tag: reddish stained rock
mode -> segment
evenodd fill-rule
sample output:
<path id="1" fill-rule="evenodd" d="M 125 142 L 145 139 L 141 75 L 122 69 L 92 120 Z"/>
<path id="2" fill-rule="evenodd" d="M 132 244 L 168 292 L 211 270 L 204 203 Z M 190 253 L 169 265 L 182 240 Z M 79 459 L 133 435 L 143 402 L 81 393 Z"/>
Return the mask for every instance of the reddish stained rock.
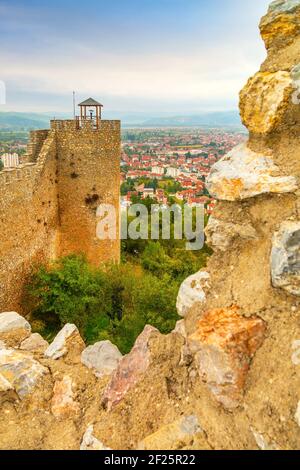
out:
<path id="1" fill-rule="evenodd" d="M 78 415 L 79 411 L 79 404 L 74 400 L 73 385 L 72 379 L 68 376 L 64 376 L 61 381 L 56 381 L 54 386 L 53 395 L 51 403 L 51 409 L 54 416 L 59 419 L 63 419 Z"/>
<path id="2" fill-rule="evenodd" d="M 197 330 L 193 335 L 189 337 L 189 343 L 191 350 L 195 357 L 201 379 L 206 383 L 219 402 L 226 408 L 231 409 L 235 408 L 239 405 L 242 398 L 245 383 L 251 360 L 257 350 L 263 343 L 266 327 L 264 321 L 257 317 L 245 318 L 239 314 L 239 308 L 235 306 L 229 308 L 219 309 L 208 311 L 201 319 L 198 324 Z"/>
<path id="3" fill-rule="evenodd" d="M 121 359 L 118 366 L 104 392 L 102 398 L 102 402 L 107 409 L 110 410 L 121 401 L 128 391 L 136 385 L 147 370 L 150 363 L 150 358 L 149 341 L 151 334 L 158 331 L 157 329 L 151 326 L 147 325 L 141 334 L 137 339 L 133 348 L 130 353 Z"/>

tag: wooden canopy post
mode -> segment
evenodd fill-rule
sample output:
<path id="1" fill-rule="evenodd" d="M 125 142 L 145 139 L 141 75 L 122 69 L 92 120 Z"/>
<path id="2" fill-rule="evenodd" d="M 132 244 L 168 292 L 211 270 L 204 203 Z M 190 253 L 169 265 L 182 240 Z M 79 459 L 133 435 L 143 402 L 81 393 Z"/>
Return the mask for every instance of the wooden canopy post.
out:
<path id="1" fill-rule="evenodd" d="M 89 98 L 83 102 L 78 105 L 80 108 L 80 117 L 81 121 L 86 120 L 96 121 L 95 122 L 97 130 L 98 129 L 100 125 L 100 121 L 102 117 L 102 109 L 103 105 L 92 98 Z M 95 111 L 95 117 L 96 118 L 92 117 L 92 111 L 93 107 Z M 88 118 L 87 113 L 88 108 L 91 112 L 91 114 Z"/>

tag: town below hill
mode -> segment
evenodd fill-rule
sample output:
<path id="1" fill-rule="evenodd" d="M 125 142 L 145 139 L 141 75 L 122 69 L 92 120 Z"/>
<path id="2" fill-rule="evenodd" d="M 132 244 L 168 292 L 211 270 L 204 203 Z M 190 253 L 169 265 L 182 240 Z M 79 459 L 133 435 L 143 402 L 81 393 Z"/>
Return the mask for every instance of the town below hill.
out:
<path id="1" fill-rule="evenodd" d="M 121 178 L 122 183 L 121 187 L 122 205 L 124 207 L 140 201 L 153 200 L 162 205 L 169 205 L 175 203 L 186 203 L 192 205 L 201 204 L 205 206 L 208 216 L 212 213 L 215 202 L 210 196 L 205 187 L 205 182 L 212 166 L 235 146 L 246 140 L 246 135 L 242 132 L 219 129 L 208 130 L 202 129 L 183 129 L 129 130 L 123 132 L 122 154 L 121 165 L 122 169 Z"/>

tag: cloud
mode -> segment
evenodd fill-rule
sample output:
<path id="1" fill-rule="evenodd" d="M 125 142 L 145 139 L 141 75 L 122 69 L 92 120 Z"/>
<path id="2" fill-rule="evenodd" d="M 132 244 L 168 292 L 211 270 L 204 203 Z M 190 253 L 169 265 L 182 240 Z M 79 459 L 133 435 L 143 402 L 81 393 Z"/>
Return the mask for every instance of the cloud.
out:
<path id="1" fill-rule="evenodd" d="M 6 81 L 9 88 L 25 92 L 54 93 L 61 95 L 77 90 L 82 94 L 94 94 L 98 96 L 110 96 L 167 101 L 176 100 L 177 102 L 195 99 L 215 102 L 219 99 L 232 101 L 232 97 L 236 95 L 248 76 L 255 72 L 257 65 L 264 57 L 263 49 L 259 50 L 255 57 L 249 58 L 247 52 L 239 49 L 234 51 L 228 44 L 224 46 L 201 49 L 187 55 L 155 54 L 127 56 L 95 53 L 87 57 L 85 53 L 70 57 L 65 60 L 62 56 L 49 60 L 45 57 L 36 62 L 9 56 L 4 59 L 5 67 L 2 78 Z"/>
<path id="2" fill-rule="evenodd" d="M 61 107 L 62 97 L 67 97 L 75 89 L 81 95 L 94 95 L 100 99 L 107 98 L 109 106 L 115 106 L 118 101 L 134 108 L 152 104 L 163 110 L 167 107 L 175 109 L 181 106 L 231 107 L 236 105 L 239 91 L 249 76 L 255 72 L 265 56 L 263 44 L 258 35 L 254 37 L 248 32 L 243 35 L 243 31 L 218 32 L 218 37 L 212 39 L 212 35 L 203 40 L 186 32 L 187 39 L 183 40 L 185 33 L 169 32 L 173 40 L 160 44 L 156 36 L 149 44 L 149 34 L 141 36 L 140 45 L 138 35 L 132 36 L 138 38 L 134 48 L 127 37 L 122 37 L 116 25 L 104 43 L 100 34 L 96 41 L 93 35 L 68 34 L 68 24 L 65 31 L 60 29 L 53 30 L 47 22 L 41 35 L 41 26 L 34 17 L 30 40 L 25 36 L 23 41 L 13 41 L 0 51 L 2 67 L 0 79 L 5 80 L 8 91 L 8 103 L 17 108 L 18 104 L 16 97 L 36 95 L 47 110 L 53 103 L 49 96 L 56 97 Z M 14 17 L 14 25 L 19 24 L 21 16 L 28 27 L 32 8 L 26 12 L 21 7 L 15 10 L 4 4 L 0 10 L 8 18 Z M 37 18 L 42 13 L 38 10 L 34 10 Z M 214 14 L 222 15 L 222 9 Z M 216 24 L 211 27 L 218 29 Z M 33 104 L 28 102 L 29 107 Z"/>

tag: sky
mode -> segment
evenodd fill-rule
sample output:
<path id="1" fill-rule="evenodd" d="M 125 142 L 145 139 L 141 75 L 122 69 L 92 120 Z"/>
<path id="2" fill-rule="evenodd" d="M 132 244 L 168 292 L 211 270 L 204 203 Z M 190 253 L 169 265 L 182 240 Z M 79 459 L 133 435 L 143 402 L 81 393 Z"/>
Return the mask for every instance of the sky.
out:
<path id="1" fill-rule="evenodd" d="M 238 94 L 248 77 L 257 71 L 266 54 L 258 29 L 259 20 L 266 12 L 270 0 L 86 0 L 0 0 L 0 80 L 5 82 L 7 94 L 6 105 L 0 105 L 0 111 L 53 112 L 67 112 L 72 110 L 72 93 L 74 89 L 78 101 L 92 96 L 104 104 L 104 110 L 109 112 L 146 113 L 153 115 L 176 114 L 194 114 L 205 111 L 232 110 L 237 108 Z"/>

